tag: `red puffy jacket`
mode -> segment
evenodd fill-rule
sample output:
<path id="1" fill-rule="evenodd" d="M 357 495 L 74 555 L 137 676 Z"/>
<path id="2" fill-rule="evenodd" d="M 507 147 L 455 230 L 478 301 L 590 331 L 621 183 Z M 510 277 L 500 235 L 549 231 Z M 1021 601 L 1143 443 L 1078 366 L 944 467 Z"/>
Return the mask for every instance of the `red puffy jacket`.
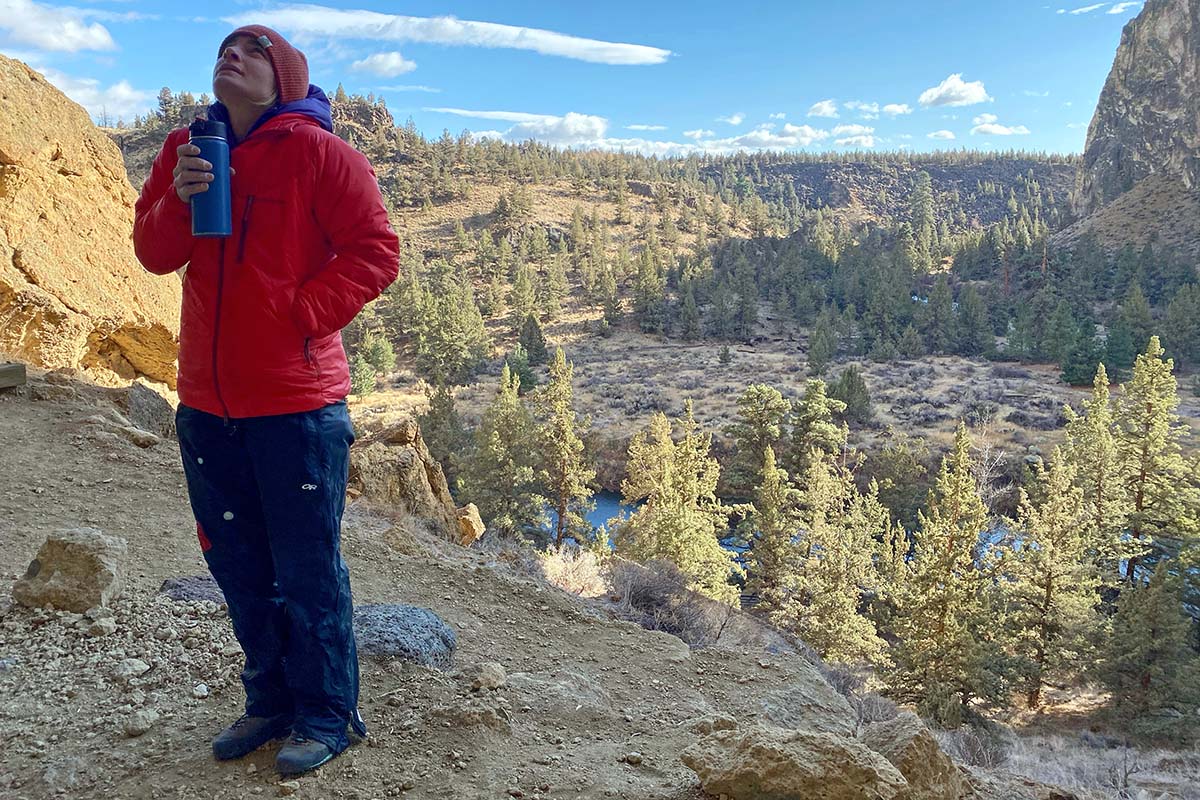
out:
<path id="1" fill-rule="evenodd" d="M 228 238 L 193 238 L 189 205 L 179 199 L 172 182 L 178 147 L 189 139 L 185 128 L 168 135 L 135 206 L 134 242 L 136 255 L 147 270 L 162 275 L 187 265 L 183 286 L 179 360 L 178 392 L 181 403 L 228 419 L 307 411 L 344 399 L 350 390 L 349 370 L 339 330 L 396 278 L 399 264 L 399 239 L 390 225 L 373 171 L 365 157 L 306 115 L 286 112 L 261 124 L 231 151 L 233 230 Z"/>

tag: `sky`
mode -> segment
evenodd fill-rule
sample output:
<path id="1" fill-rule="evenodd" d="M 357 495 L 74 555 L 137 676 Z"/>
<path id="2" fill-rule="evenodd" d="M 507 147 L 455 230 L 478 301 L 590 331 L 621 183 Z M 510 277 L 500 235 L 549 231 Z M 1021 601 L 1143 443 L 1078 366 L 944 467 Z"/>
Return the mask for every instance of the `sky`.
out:
<path id="1" fill-rule="evenodd" d="M 189 3 L 172 0 L 0 0 L 0 53 L 26 61 L 97 118 L 128 119 L 154 108 L 160 87 L 199 94 L 211 89 L 211 72 L 221 38 L 239 24 L 255 22 L 275 28 L 307 54 L 313 84 L 382 97 L 399 124 L 410 118 L 430 138 L 446 130 L 517 141 L 536 139 L 556 146 L 634 151 L 662 156 L 768 150 L 807 152 L 972 149 L 1079 153 L 1125 24 L 1141 11 L 1142 2 L 1046 4 L 1045 0 L 770 0 L 688 0 L 624 0 L 548 2 L 329 0 L 320 4 L 225 0 Z"/>

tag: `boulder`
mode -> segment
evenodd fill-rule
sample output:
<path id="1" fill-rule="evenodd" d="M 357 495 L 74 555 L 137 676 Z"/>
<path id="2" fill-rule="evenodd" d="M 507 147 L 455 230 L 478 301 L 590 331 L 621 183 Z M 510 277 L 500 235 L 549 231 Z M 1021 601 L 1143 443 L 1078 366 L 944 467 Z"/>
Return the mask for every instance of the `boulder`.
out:
<path id="1" fill-rule="evenodd" d="M 458 513 L 440 465 L 430 454 L 422 438 L 417 423 L 410 419 L 359 440 L 351 449 L 349 487 L 371 502 L 413 516 L 426 524 L 434 534 L 448 541 L 461 542 Z"/>
<path id="2" fill-rule="evenodd" d="M 118 147 L 94 126 L 85 110 L 65 96 L 44 77 L 21 62 L 0 55 L 0 97 L 4 98 L 5 113 L 0 116 L 0 320 L 0 350 L 41 368 L 82 367 L 94 382 L 118 386 L 141 375 L 174 388 L 181 291 L 179 278 L 155 276 L 144 270 L 135 258 L 130 237 L 136 193 L 129 183 Z"/>
<path id="3" fill-rule="evenodd" d="M 133 426 L 163 438 L 175 437 L 175 410 L 167 399 L 143 379 L 139 379 L 131 384 L 125 394 L 126 415 Z"/>
<path id="4" fill-rule="evenodd" d="M 481 538 L 486 529 L 475 503 L 469 503 L 456 511 L 456 517 L 458 536 L 458 543 L 464 546 L 468 546 Z"/>
<path id="5" fill-rule="evenodd" d="M 359 652 L 367 655 L 399 658 L 430 667 L 444 667 L 450 665 L 457 642 L 455 632 L 446 622 L 428 609 L 402 604 L 369 604 L 355 608 L 353 613 L 354 629 Z"/>
<path id="6" fill-rule="evenodd" d="M 48 607 L 82 613 L 96 606 L 106 606 L 121 595 L 125 582 L 125 560 L 127 545 L 125 539 L 106 535 L 94 528 L 77 528 L 58 532 L 48 537 L 29 566 L 24 576 L 13 584 L 12 595 L 17 602 L 30 607 Z"/>
<path id="7" fill-rule="evenodd" d="M 908 782 L 910 788 L 897 797 L 905 800 L 957 800 L 966 792 L 966 782 L 949 756 L 942 751 L 936 739 L 917 716 L 910 712 L 902 712 L 893 719 L 868 725 L 862 736 L 863 743 L 886 758 L 898 769 Z"/>
<path id="8" fill-rule="evenodd" d="M 714 731 L 686 749 L 682 756 L 683 763 L 697 773 L 704 792 L 714 796 L 726 795 L 737 800 L 784 800 L 788 798 L 805 798 L 809 800 L 894 800 L 907 790 L 907 783 L 899 771 L 883 757 L 853 739 L 827 734 L 756 726 L 751 728 Z"/>

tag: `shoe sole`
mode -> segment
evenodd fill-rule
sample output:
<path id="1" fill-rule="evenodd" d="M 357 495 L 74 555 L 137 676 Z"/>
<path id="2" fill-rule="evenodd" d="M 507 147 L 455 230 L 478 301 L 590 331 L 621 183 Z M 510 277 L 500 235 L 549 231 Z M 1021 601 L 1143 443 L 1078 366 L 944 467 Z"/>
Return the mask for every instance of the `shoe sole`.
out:
<path id="1" fill-rule="evenodd" d="M 335 754 L 330 753 L 317 763 L 299 769 L 291 770 L 285 770 L 277 768 L 277 770 L 281 776 L 288 777 L 297 776 L 318 768 L 329 762 L 334 758 Z"/>

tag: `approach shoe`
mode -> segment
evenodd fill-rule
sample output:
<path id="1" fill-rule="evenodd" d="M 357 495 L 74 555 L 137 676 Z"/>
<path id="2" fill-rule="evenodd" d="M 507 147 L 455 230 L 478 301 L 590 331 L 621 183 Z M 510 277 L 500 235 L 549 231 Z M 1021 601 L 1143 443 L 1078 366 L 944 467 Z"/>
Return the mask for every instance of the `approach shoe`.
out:
<path id="1" fill-rule="evenodd" d="M 219 760 L 235 759 L 247 755 L 273 739 L 284 736 L 291 730 L 293 715 L 287 714 L 270 717 L 259 717 L 245 714 L 213 739 L 212 745 L 214 756 Z"/>
<path id="2" fill-rule="evenodd" d="M 335 755 L 327 745 L 298 733 L 293 733 L 286 743 L 280 749 L 276 758 L 276 769 L 282 776 L 294 776 L 316 768 L 331 760 Z"/>

